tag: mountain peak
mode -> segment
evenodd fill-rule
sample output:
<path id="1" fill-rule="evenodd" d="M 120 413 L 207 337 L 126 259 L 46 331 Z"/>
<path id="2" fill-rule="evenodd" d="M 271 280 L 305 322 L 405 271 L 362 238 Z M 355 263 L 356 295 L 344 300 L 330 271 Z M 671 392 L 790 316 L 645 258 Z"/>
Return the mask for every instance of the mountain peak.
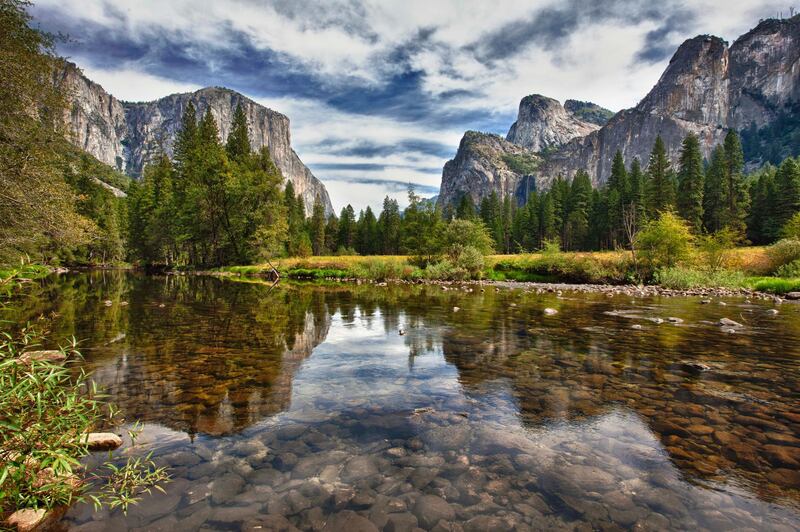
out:
<path id="1" fill-rule="evenodd" d="M 507 140 L 535 152 L 550 148 L 561 146 L 573 138 L 585 135 L 598 128 L 597 124 L 584 121 L 572 113 L 568 113 L 558 100 L 538 94 L 532 94 L 525 97 L 520 101 L 517 120 L 511 127 L 507 135 Z"/>

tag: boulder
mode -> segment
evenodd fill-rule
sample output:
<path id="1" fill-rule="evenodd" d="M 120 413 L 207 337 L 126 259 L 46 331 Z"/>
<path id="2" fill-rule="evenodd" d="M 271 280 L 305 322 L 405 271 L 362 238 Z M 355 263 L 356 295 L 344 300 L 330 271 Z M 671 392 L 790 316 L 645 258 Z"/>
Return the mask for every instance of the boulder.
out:
<path id="1" fill-rule="evenodd" d="M 67 358 L 66 354 L 59 350 L 37 350 L 35 351 L 28 351 L 21 354 L 18 359 L 21 363 L 29 366 L 30 365 L 35 362 L 41 362 L 55 364 L 61 364 L 65 362 Z"/>
<path id="2" fill-rule="evenodd" d="M 123 442 L 121 437 L 113 433 L 87 433 L 82 439 L 82 443 L 86 444 L 90 451 L 100 451 L 113 450 L 121 446 Z"/>
<path id="3" fill-rule="evenodd" d="M 456 513 L 449 503 L 440 497 L 433 495 L 423 495 L 417 499 L 413 512 L 419 521 L 419 525 L 423 528 L 429 529 L 436 525 L 440 520 L 444 520 L 448 521 L 454 519 Z"/>

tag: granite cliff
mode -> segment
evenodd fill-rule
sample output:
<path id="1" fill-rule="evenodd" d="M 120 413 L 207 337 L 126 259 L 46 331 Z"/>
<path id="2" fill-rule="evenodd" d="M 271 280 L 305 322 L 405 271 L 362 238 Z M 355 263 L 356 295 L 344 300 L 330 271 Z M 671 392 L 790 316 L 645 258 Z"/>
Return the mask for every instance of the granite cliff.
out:
<path id="1" fill-rule="evenodd" d="M 568 111 L 557 100 L 540 95 L 535 94 L 524 97 L 519 104 L 518 118 L 511 127 L 507 135 L 506 140 L 530 150 L 536 152 L 549 148 L 558 147 L 577 137 L 583 137 L 601 127 L 595 123 L 583 121 L 573 113 Z"/>
<path id="2" fill-rule="evenodd" d="M 98 159 L 133 177 L 140 177 L 144 167 L 157 150 L 161 141 L 170 155 L 175 136 L 181 125 L 182 113 L 190 101 L 194 104 L 200 117 L 208 108 L 217 121 L 223 143 L 227 139 L 235 107 L 241 104 L 248 118 L 251 142 L 255 150 L 267 146 L 276 165 L 286 179 L 292 181 L 296 192 L 303 196 L 309 215 L 316 197 L 320 196 L 329 214 L 333 211 L 327 191 L 324 186 L 303 163 L 291 147 L 289 119 L 284 115 L 267 108 L 232 90 L 215 87 L 205 88 L 192 93 L 173 94 L 151 102 L 122 102 L 107 92 L 98 84 L 85 77 L 75 65 L 67 63 L 66 67 L 55 75 L 70 91 L 71 105 L 66 117 L 66 123 L 73 143 Z"/>
<path id="3" fill-rule="evenodd" d="M 537 188 L 547 188 L 557 175 L 571 177 L 578 169 L 587 169 L 595 185 L 602 185 L 609 176 L 614 153 L 619 149 L 628 164 L 638 157 L 645 165 L 657 135 L 662 136 L 673 164 L 677 162 L 681 142 L 689 132 L 697 134 L 704 154 L 708 155 L 730 129 L 741 130 L 752 126 L 761 127 L 771 124 L 782 114 L 794 112 L 800 102 L 800 15 L 788 19 L 763 21 L 730 45 L 718 37 L 703 35 L 687 40 L 676 51 L 665 71 L 650 92 L 633 108 L 620 111 L 602 125 L 584 134 L 576 134 L 558 147 L 559 140 L 576 132 L 576 123 L 598 126 L 604 118 L 601 110 L 594 121 L 587 118 L 585 103 L 568 101 L 562 113 L 557 101 L 537 96 L 538 107 L 524 105 L 529 96 L 520 105 L 523 128 L 519 117 L 507 137 L 528 152 L 547 150 L 539 154 L 542 160 L 535 172 Z M 492 191 L 508 193 L 484 175 L 476 176 L 474 169 L 462 175 L 454 171 L 454 161 L 463 158 L 460 153 L 444 167 L 441 189 L 449 191 L 448 198 L 458 198 L 464 192 L 484 196 Z M 493 174 L 500 170 L 484 166 L 485 174 Z M 481 183 L 487 183 L 492 189 L 480 191 Z"/>
<path id="4" fill-rule="evenodd" d="M 472 131 L 467 131 L 462 138 L 456 156 L 445 164 L 440 192 L 437 200 L 440 205 L 452 205 L 458 202 L 463 195 L 468 195 L 476 206 L 494 191 L 501 197 L 520 194 L 527 198 L 529 180 L 524 179 L 538 166 L 539 157 L 528 150 L 497 135 Z"/>

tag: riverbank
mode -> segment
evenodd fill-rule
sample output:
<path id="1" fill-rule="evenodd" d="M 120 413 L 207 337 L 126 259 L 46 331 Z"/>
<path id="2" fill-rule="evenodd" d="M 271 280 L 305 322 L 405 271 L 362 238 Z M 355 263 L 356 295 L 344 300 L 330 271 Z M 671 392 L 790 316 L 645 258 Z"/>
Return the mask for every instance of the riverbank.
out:
<path id="1" fill-rule="evenodd" d="M 772 268 L 766 247 L 748 247 L 729 250 L 723 267 L 711 271 L 699 265 L 678 266 L 659 271 L 651 284 L 642 286 L 635 281 L 629 252 L 567 252 L 488 256 L 478 278 L 465 278 L 445 268 L 420 268 L 412 263 L 409 256 L 335 256 L 279 259 L 270 264 L 222 267 L 208 273 L 216 275 L 234 275 L 255 277 L 269 275 L 273 265 L 283 278 L 308 281 L 366 281 L 379 282 L 392 281 L 415 282 L 477 281 L 505 283 L 522 283 L 535 289 L 550 289 L 557 286 L 569 286 L 573 289 L 596 291 L 656 291 L 661 294 L 708 295 L 745 295 L 753 293 L 780 295 L 800 291 L 800 279 L 770 276 Z"/>

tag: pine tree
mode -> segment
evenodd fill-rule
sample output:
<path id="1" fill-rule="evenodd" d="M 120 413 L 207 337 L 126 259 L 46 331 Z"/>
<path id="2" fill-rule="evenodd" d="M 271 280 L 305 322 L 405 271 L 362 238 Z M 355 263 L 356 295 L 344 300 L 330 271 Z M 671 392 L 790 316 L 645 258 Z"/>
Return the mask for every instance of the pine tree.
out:
<path id="1" fill-rule="evenodd" d="M 780 236 L 778 233 L 794 214 L 800 211 L 800 165 L 790 157 L 784 160 L 778 169 L 775 175 L 775 201 L 772 211 L 774 214 L 774 237 Z"/>
<path id="2" fill-rule="evenodd" d="M 455 212 L 455 217 L 458 219 L 471 220 L 477 217 L 474 203 L 470 194 L 465 194 L 461 196 Z"/>
<path id="3" fill-rule="evenodd" d="M 617 151 L 613 160 L 611 173 L 607 183 L 609 202 L 609 214 L 610 236 L 612 242 L 620 242 L 623 238 L 623 210 L 630 201 L 631 189 L 628 174 L 626 170 L 623 157 L 620 151 Z"/>
<path id="4" fill-rule="evenodd" d="M 564 249 L 584 249 L 587 244 L 589 229 L 589 218 L 591 210 L 592 190 L 591 179 L 585 170 L 579 170 L 573 179 L 571 184 L 569 201 L 570 205 L 568 217 L 567 238 L 564 244 Z"/>
<path id="5" fill-rule="evenodd" d="M 371 255 L 376 253 L 379 248 L 377 222 L 377 220 L 371 208 L 367 206 L 366 210 L 362 211 L 362 215 L 358 224 L 358 252 L 363 255 Z"/>
<path id="6" fill-rule="evenodd" d="M 349 204 L 341 210 L 339 221 L 339 229 L 338 248 L 349 250 L 353 249 L 355 245 L 357 228 L 356 223 L 355 212 L 352 206 Z"/>
<path id="7" fill-rule="evenodd" d="M 672 173 L 664 144 L 660 134 L 656 139 L 649 161 L 647 171 L 647 216 L 657 216 L 658 213 L 671 209 L 674 205 L 674 183 L 672 177 Z"/>
<path id="8" fill-rule="evenodd" d="M 552 192 L 548 191 L 545 195 L 541 203 L 541 213 L 539 217 L 540 223 L 539 233 L 540 235 L 539 239 L 542 245 L 545 240 L 551 240 L 557 237 L 558 235 L 556 224 L 556 218 Z"/>
<path id="9" fill-rule="evenodd" d="M 781 225 L 776 220 L 776 210 L 777 197 L 775 183 L 775 168 L 768 164 L 759 171 L 758 175 L 751 184 L 750 195 L 752 201 L 747 223 L 747 238 L 755 244 L 763 244 L 770 243 L 778 237 Z"/>
<path id="10" fill-rule="evenodd" d="M 726 135 L 723 147 L 725 158 L 725 179 L 723 183 L 723 197 L 724 207 L 722 219 L 723 225 L 731 229 L 735 234 L 744 236 L 746 228 L 745 222 L 749 201 L 743 174 L 744 158 L 738 134 L 734 130 L 730 130 Z"/>
<path id="11" fill-rule="evenodd" d="M 640 226 L 644 223 L 646 216 L 646 176 L 642 171 L 640 162 L 638 158 L 634 158 L 631 164 L 629 175 L 630 189 L 631 189 L 630 198 L 630 202 L 636 210 L 636 218 Z"/>
<path id="12" fill-rule="evenodd" d="M 237 162 L 244 162 L 251 154 L 251 145 L 249 136 L 247 119 L 240 102 L 236 107 L 231 124 L 231 130 L 226 143 L 226 150 L 229 160 Z"/>
<path id="13" fill-rule="evenodd" d="M 319 196 L 317 196 L 312 210 L 312 214 L 310 222 L 310 232 L 312 251 L 314 255 L 321 255 L 324 253 L 325 245 L 325 232 L 326 226 L 325 209 Z"/>
<path id="14" fill-rule="evenodd" d="M 701 232 L 703 227 L 703 207 L 704 177 L 702 156 L 698 139 L 694 134 L 690 134 L 685 137 L 682 145 L 679 163 L 677 204 L 678 214 L 686 220 L 695 233 Z"/>
<path id="15" fill-rule="evenodd" d="M 334 213 L 328 215 L 325 231 L 325 246 L 326 252 L 332 253 L 335 252 L 338 244 L 338 238 L 339 232 L 338 219 Z"/>
<path id="16" fill-rule="evenodd" d="M 397 201 L 386 196 L 383 203 L 383 208 L 379 220 L 379 227 L 380 235 L 383 245 L 382 253 L 389 255 L 399 254 L 400 246 L 401 237 L 400 230 L 401 218 Z"/>
<path id="17" fill-rule="evenodd" d="M 726 179 L 726 169 L 725 154 L 722 146 L 718 146 L 712 151 L 711 161 L 706 172 L 704 187 L 704 194 L 703 198 L 704 202 L 704 225 L 707 232 L 714 233 L 723 228 L 723 212 L 725 208 L 725 204 L 723 192 Z"/>

